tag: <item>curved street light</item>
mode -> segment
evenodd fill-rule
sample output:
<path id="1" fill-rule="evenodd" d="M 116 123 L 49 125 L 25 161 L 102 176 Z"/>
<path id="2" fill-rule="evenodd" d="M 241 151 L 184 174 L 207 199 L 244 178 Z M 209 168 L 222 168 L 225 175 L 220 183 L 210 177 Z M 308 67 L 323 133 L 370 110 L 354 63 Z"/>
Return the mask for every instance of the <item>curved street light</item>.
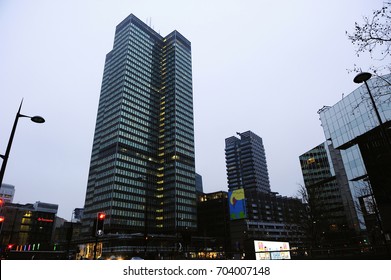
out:
<path id="1" fill-rule="evenodd" d="M 0 172 L 0 187 L 2 184 L 6 167 L 8 160 L 12 144 L 18 121 L 20 117 L 30 118 L 32 122 L 38 123 L 40 124 L 45 122 L 44 118 L 40 116 L 29 116 L 21 114 L 20 115 L 21 106 L 22 108 L 23 98 L 22 100 L 17 113 L 15 119 L 11 133 L 6 150 L 5 154 L 0 156 L 3 160 L 3 161 Z"/>
<path id="2" fill-rule="evenodd" d="M 358 74 L 357 74 L 355 78 L 352 80 L 356 83 L 359 84 L 364 82 L 366 86 L 367 90 L 371 100 L 373 108 L 374 109 L 380 126 L 382 127 L 383 125 L 383 123 L 376 105 L 373 96 L 367 83 L 367 79 L 368 80 L 371 78 L 372 74 L 367 72 L 362 72 Z"/>

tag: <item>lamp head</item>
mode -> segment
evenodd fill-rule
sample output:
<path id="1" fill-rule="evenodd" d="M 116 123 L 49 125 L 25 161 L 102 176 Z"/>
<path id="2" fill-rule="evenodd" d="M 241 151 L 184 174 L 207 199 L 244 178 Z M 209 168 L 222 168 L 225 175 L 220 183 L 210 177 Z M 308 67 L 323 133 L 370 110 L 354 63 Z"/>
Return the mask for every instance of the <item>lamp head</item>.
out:
<path id="1" fill-rule="evenodd" d="M 45 121 L 45 119 L 43 117 L 39 116 L 33 116 L 32 118 L 31 116 L 31 120 L 36 123 L 44 123 Z"/>
<path id="2" fill-rule="evenodd" d="M 358 74 L 357 74 L 355 78 L 352 80 L 356 83 L 360 83 L 365 82 L 371 78 L 372 74 L 367 72 L 362 72 Z"/>

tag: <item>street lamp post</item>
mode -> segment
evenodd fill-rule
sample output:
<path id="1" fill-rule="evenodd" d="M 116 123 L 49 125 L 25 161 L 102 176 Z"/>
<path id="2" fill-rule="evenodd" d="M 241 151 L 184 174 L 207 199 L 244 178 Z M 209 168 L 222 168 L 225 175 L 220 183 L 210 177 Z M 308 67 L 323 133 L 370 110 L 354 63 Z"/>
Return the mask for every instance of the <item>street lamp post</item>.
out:
<path id="1" fill-rule="evenodd" d="M 22 100 L 19 107 L 17 114 L 16 113 L 15 119 L 11 133 L 6 150 L 5 154 L 0 156 L 3 160 L 0 172 L 0 187 L 1 185 L 4 177 L 5 171 L 9 156 L 14 136 L 19 118 L 23 117 L 30 118 L 32 122 L 39 123 L 44 123 L 45 119 L 39 116 L 35 116 L 31 117 L 26 115 L 21 114 L 20 111 L 22 106 L 23 100 Z"/>
<path id="2" fill-rule="evenodd" d="M 374 109 L 378 120 L 381 127 L 383 127 L 383 123 L 380 116 L 379 112 L 375 103 L 375 101 L 368 85 L 367 80 L 369 80 L 371 78 L 372 74 L 367 72 L 363 72 L 356 75 L 356 76 L 353 80 L 354 82 L 359 84 L 364 82 L 366 86 L 368 93 L 370 97 L 373 108 Z"/>

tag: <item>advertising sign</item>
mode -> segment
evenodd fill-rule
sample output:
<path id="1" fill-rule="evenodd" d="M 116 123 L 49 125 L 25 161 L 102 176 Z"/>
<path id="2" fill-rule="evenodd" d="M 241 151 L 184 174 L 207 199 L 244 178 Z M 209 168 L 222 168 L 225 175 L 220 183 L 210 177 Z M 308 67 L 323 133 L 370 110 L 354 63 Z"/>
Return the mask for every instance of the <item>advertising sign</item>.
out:
<path id="1" fill-rule="evenodd" d="M 254 246 L 255 250 L 256 260 L 265 260 L 286 259 L 291 259 L 290 255 L 290 251 L 289 242 L 267 241 L 263 241 L 255 240 L 254 242 Z"/>
<path id="2" fill-rule="evenodd" d="M 243 188 L 241 189 L 234 190 L 228 192 L 228 196 L 230 213 L 230 218 L 231 220 L 242 219 L 246 218 L 246 214 L 245 197 L 244 190 Z"/>

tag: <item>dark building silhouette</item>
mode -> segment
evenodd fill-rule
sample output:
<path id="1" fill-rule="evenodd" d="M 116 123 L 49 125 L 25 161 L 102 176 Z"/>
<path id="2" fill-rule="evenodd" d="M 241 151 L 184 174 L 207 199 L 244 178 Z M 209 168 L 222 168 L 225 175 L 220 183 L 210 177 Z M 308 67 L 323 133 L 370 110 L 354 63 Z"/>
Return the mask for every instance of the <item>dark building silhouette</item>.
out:
<path id="1" fill-rule="evenodd" d="M 211 193 L 206 193 L 199 196 L 198 208 L 198 237 L 204 237 L 205 243 L 198 246 L 205 251 L 221 252 L 226 253 L 231 251 L 230 244 L 230 236 L 228 198 L 228 193 L 223 191 Z"/>
<path id="2" fill-rule="evenodd" d="M 52 240 L 58 206 L 59 205 L 41 202 L 37 202 L 33 204 L 23 204 L 7 203 L 3 206 L 2 213 L 4 220 L 1 230 L 0 237 L 2 252 L 13 251 L 25 252 L 32 251 L 51 251 L 56 250 L 55 245 Z"/>
<path id="3" fill-rule="evenodd" d="M 283 196 L 273 192 L 265 193 L 258 190 L 251 189 L 245 191 L 247 219 L 238 219 L 230 221 L 231 241 L 232 254 L 243 254 L 243 258 L 251 259 L 255 259 L 254 240 L 275 241 L 289 242 L 291 247 L 301 249 L 306 245 L 307 239 L 304 224 L 306 220 L 306 211 L 305 206 L 300 199 Z"/>

